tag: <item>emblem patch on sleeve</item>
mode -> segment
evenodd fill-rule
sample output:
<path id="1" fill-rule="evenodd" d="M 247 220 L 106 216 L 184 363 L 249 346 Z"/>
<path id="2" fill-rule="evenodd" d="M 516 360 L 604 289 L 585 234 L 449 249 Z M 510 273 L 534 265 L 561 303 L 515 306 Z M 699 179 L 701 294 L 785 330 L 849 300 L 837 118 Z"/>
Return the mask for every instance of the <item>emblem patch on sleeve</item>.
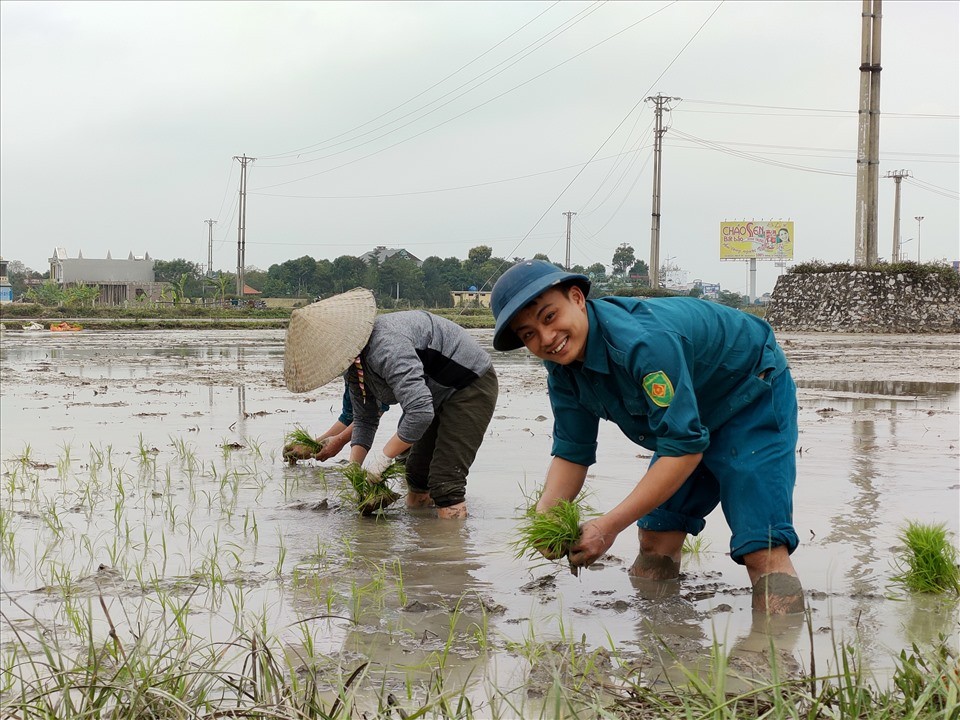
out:
<path id="1" fill-rule="evenodd" d="M 671 382 L 667 376 L 663 371 L 657 371 L 647 375 L 643 378 L 642 385 L 644 389 L 654 404 L 660 407 L 668 407 L 674 396 L 674 389 Z"/>

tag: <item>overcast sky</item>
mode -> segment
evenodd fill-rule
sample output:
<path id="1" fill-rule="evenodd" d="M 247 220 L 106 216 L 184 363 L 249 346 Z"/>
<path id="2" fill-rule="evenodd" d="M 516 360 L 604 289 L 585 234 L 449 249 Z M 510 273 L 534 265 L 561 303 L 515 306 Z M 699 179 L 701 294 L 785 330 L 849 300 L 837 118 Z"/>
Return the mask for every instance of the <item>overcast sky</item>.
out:
<path id="1" fill-rule="evenodd" d="M 259 268 L 305 255 L 331 259 L 384 245 L 405 248 L 417 256 L 466 257 L 469 248 L 485 243 L 502 257 L 529 257 L 540 251 L 563 263 L 567 211 L 574 211 L 571 262 L 610 264 L 616 246 L 627 241 L 644 260 L 649 256 L 652 168 L 652 106 L 643 99 L 658 92 L 675 97 L 663 154 L 662 256 L 697 278 L 745 292 L 746 262 L 719 262 L 719 223 L 724 220 L 785 218 L 795 221 L 796 259 L 853 260 L 861 2 L 845 2 L 252 2 L 4 2 L 0 6 L 0 253 L 43 272 L 55 247 L 90 258 L 148 253 L 155 258 L 207 262 L 208 219 L 214 219 L 214 268 L 235 271 L 239 164 L 232 156 L 253 156 L 248 177 L 246 261 Z M 958 258 L 958 113 L 958 2 L 887 2 L 883 3 L 881 172 L 908 169 L 914 178 L 903 183 L 901 233 L 910 259 Z M 881 178 L 879 255 L 891 255 L 894 181 Z M 757 291 L 771 291 L 780 268 L 761 262 Z"/>

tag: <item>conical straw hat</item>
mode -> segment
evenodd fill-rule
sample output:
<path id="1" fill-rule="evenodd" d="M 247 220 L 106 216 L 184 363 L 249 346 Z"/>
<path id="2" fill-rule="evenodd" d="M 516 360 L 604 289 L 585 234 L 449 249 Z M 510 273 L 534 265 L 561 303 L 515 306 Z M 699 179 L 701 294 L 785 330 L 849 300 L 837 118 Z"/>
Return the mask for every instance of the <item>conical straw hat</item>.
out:
<path id="1" fill-rule="evenodd" d="M 286 334 L 284 366 L 284 377 L 287 388 L 293 392 L 305 392 L 324 385 L 339 376 L 347 369 L 369 340 L 376 315 L 376 304 L 372 291 L 362 288 L 352 290 L 311 304 L 293 312 Z"/>

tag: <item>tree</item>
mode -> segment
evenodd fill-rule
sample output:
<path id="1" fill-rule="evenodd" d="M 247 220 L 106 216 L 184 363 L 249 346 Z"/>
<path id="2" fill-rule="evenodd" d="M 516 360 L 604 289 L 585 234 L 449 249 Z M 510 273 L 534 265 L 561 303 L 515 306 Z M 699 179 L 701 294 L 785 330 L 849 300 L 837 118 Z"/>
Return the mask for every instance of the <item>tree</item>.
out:
<path id="1" fill-rule="evenodd" d="M 649 269 L 647 264 L 644 260 L 640 259 L 633 264 L 629 271 L 629 276 L 648 277 L 649 275 Z"/>
<path id="2" fill-rule="evenodd" d="M 456 256 L 443 259 L 437 256 L 432 256 L 425 259 L 421 267 L 424 287 L 424 300 L 432 306 L 437 307 L 448 307 L 452 306 L 451 291 L 457 289 L 463 289 L 468 285 L 461 261 Z"/>
<path id="3" fill-rule="evenodd" d="M 703 291 L 701 287 L 695 286 L 689 291 L 688 295 L 691 297 L 698 298 L 703 295 Z"/>
<path id="4" fill-rule="evenodd" d="M 592 278 L 598 278 L 606 276 L 606 269 L 603 264 L 598 262 L 593 264 L 586 268 L 586 274 Z"/>
<path id="5" fill-rule="evenodd" d="M 190 297 L 199 297 L 202 292 L 204 274 L 202 266 L 182 258 L 178 258 L 170 261 L 154 260 L 154 274 L 157 282 L 180 283 L 180 301 Z M 181 280 L 185 275 L 186 279 Z"/>
<path id="6" fill-rule="evenodd" d="M 87 285 L 82 282 L 74 286 L 67 288 L 63 291 L 63 303 L 69 307 L 93 307 L 94 302 L 100 296 L 100 289 L 98 285 Z"/>
<path id="7" fill-rule="evenodd" d="M 481 245 L 473 248 L 468 251 L 468 257 L 467 259 L 478 265 L 481 265 L 489 260 L 492 256 L 492 248 L 485 245 Z"/>
<path id="8" fill-rule="evenodd" d="M 635 263 L 634 249 L 628 243 L 623 243 L 615 250 L 612 260 L 612 264 L 615 274 L 623 275 L 629 267 Z"/>
<path id="9" fill-rule="evenodd" d="M 173 302 L 176 306 L 180 304 L 186 299 L 186 285 L 189 278 L 188 273 L 183 273 L 174 280 L 170 282 L 170 290 Z"/>
<path id="10" fill-rule="evenodd" d="M 577 264 L 570 267 L 570 272 L 587 275 L 587 269 L 581 265 Z"/>
<path id="11" fill-rule="evenodd" d="M 42 285 L 29 288 L 26 293 L 27 299 L 31 301 L 45 306 L 52 307 L 60 305 L 64 299 L 64 294 L 63 290 L 58 283 L 52 280 L 47 280 Z"/>
<path id="12" fill-rule="evenodd" d="M 206 282 L 215 288 L 221 304 L 225 303 L 225 299 L 228 289 L 234 286 L 235 282 L 235 276 L 221 271 L 215 276 L 207 278 Z"/>
<path id="13" fill-rule="evenodd" d="M 8 263 L 7 272 L 9 283 L 10 281 L 12 296 L 15 298 L 20 298 L 25 296 L 28 289 L 27 280 L 32 279 L 41 279 L 41 274 L 27 267 L 20 260 L 13 260 Z"/>
<path id="14" fill-rule="evenodd" d="M 721 290 L 718 295 L 718 301 L 722 304 L 727 305 L 731 307 L 738 308 L 742 307 L 743 303 L 743 296 L 738 293 L 729 291 Z"/>
<path id="15" fill-rule="evenodd" d="M 359 287 L 369 287 L 374 284 L 370 282 L 372 274 L 370 266 L 358 257 L 344 255 L 335 259 L 332 264 L 334 281 L 333 292 L 338 294 Z"/>
<path id="16" fill-rule="evenodd" d="M 392 298 L 396 299 L 398 295 L 412 304 L 421 304 L 423 297 L 423 278 L 421 270 L 415 261 L 397 256 L 392 256 L 379 265 L 376 289 L 381 298 Z"/>

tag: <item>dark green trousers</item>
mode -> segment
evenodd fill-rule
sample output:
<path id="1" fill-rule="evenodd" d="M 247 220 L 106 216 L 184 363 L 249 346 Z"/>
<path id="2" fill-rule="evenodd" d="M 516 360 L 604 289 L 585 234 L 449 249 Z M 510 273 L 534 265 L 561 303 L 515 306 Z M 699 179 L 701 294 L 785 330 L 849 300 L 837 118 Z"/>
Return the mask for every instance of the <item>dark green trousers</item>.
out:
<path id="1" fill-rule="evenodd" d="M 493 415 L 498 395 L 498 381 L 493 366 L 470 385 L 454 393 L 440 405 L 432 423 L 424 435 L 411 447 L 406 463 L 406 481 L 410 491 L 427 492 L 438 507 L 447 507 L 464 501 L 468 473 Z"/>

